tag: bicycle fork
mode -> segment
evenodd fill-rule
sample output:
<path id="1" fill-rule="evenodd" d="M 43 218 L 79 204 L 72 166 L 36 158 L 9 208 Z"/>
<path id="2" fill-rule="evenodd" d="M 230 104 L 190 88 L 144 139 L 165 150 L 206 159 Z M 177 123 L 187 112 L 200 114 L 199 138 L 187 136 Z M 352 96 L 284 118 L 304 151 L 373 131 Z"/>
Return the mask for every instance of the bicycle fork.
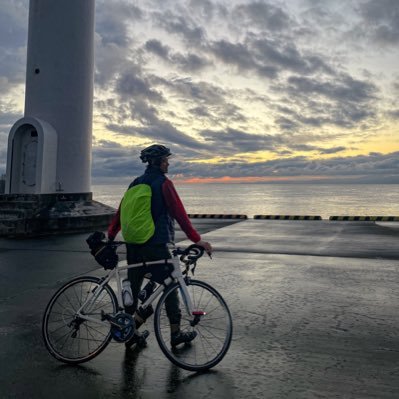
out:
<path id="1" fill-rule="evenodd" d="M 186 308 L 187 314 L 188 314 L 194 317 L 193 318 L 190 322 L 190 325 L 193 327 L 197 325 L 201 319 L 201 317 L 206 315 L 206 312 L 200 309 L 195 309 L 190 295 L 187 286 L 189 285 L 190 279 L 191 278 L 188 277 L 184 278 L 178 279 L 180 284 L 179 283 L 179 287 L 184 304 Z"/>

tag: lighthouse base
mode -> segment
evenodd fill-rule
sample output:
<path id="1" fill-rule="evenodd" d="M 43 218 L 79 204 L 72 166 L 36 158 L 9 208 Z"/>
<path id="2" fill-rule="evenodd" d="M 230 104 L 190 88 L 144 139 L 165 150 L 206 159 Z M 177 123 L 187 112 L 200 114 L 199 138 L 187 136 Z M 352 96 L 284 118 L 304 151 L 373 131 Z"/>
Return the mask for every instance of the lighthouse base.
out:
<path id="1" fill-rule="evenodd" d="M 117 210 L 111 207 L 98 202 L 92 199 L 92 193 L 58 193 L 56 194 L 10 194 L 0 195 L 0 237 L 29 237 L 56 234 L 56 235 L 63 234 L 98 230 L 106 228 Z"/>

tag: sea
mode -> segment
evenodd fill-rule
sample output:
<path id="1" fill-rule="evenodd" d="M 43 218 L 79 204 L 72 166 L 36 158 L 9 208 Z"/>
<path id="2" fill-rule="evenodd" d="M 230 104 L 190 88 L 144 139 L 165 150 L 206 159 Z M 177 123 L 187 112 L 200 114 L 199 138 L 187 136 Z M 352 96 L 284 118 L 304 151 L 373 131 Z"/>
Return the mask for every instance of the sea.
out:
<path id="1" fill-rule="evenodd" d="M 224 183 L 190 184 L 176 183 L 175 187 L 185 206 L 187 213 L 196 214 L 235 214 L 246 215 L 250 218 L 256 215 L 288 215 L 321 216 L 324 220 L 332 216 L 399 216 L 399 184 L 296 184 L 246 183 L 232 184 Z M 93 199 L 117 208 L 126 189 L 126 185 L 92 185 Z"/>

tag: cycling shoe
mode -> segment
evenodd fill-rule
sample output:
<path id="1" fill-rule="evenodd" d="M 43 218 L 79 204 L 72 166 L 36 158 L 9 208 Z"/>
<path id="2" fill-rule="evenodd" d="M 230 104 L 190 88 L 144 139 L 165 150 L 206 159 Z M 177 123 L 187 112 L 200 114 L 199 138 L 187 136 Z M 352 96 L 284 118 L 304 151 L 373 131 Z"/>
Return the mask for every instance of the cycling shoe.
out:
<path id="1" fill-rule="evenodd" d="M 146 340 L 150 334 L 148 330 L 145 330 L 141 333 L 140 333 L 136 331 L 133 336 L 133 337 L 128 340 L 125 344 L 126 348 L 131 348 L 133 345 L 137 344 L 137 346 L 141 347 L 145 347 L 147 344 Z"/>
<path id="2" fill-rule="evenodd" d="M 179 331 L 171 334 L 171 343 L 172 347 L 176 346 L 182 343 L 188 343 L 195 339 L 196 335 L 197 337 L 197 332 L 195 331 L 183 332 Z"/>

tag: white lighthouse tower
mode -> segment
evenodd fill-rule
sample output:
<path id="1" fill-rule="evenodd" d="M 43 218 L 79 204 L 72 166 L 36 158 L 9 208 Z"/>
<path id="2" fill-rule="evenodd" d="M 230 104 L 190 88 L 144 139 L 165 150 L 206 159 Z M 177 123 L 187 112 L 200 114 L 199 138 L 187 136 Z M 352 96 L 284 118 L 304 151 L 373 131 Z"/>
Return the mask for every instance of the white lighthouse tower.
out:
<path id="1" fill-rule="evenodd" d="M 90 193 L 93 83 L 94 55 L 94 0 L 30 0 L 25 103 L 25 116 L 14 124 L 9 136 L 6 185 L 6 194 L 21 193 L 39 194 L 60 192 L 69 193 Z"/>
<path id="2" fill-rule="evenodd" d="M 40 213 L 55 218 L 54 203 L 61 201 L 86 201 L 86 206 L 91 199 L 91 153 L 94 63 L 94 22 L 95 0 L 30 0 L 25 101 L 24 117 L 14 124 L 9 134 L 5 191 L 8 200 L 39 197 L 42 209 L 46 205 L 49 211 Z M 64 216 L 67 208 L 77 210 L 76 205 L 63 204 Z"/>

